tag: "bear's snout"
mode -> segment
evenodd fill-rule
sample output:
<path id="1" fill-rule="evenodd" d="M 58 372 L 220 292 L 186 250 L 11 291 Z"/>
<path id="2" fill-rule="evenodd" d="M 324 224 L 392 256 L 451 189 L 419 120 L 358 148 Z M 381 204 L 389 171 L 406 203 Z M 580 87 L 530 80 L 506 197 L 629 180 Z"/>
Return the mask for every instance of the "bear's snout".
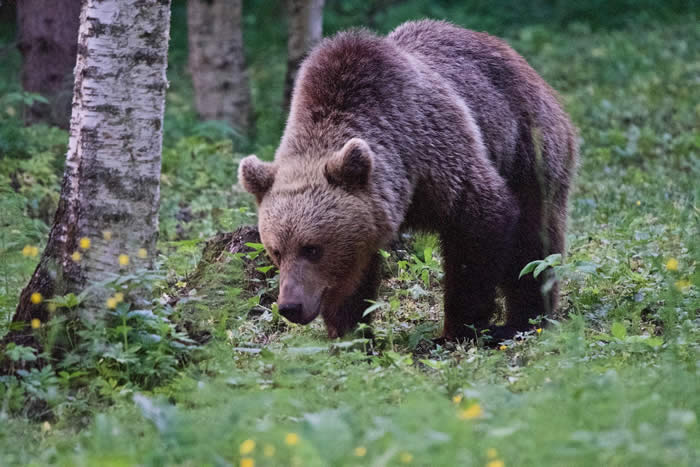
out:
<path id="1" fill-rule="evenodd" d="M 321 295 L 318 291 L 318 288 L 314 287 L 313 275 L 308 271 L 304 271 L 298 264 L 290 271 L 281 271 L 280 276 L 280 292 L 278 298 L 278 309 L 281 315 L 291 322 L 304 325 L 309 323 L 315 319 L 320 312 L 320 303 Z M 306 282 L 296 279 L 300 277 L 306 277 Z M 310 289 L 311 293 L 306 292 Z"/>
<path id="2" fill-rule="evenodd" d="M 295 303 L 291 304 L 280 304 L 278 308 L 281 315 L 288 320 L 292 322 L 300 324 L 303 320 L 303 305 L 300 303 Z"/>

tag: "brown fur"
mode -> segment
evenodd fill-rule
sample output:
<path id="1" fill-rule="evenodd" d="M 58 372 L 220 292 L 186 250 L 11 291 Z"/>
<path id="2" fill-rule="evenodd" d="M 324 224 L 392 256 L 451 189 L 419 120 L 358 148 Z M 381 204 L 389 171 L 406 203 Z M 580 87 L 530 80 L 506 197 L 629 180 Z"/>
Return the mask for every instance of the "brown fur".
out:
<path id="1" fill-rule="evenodd" d="M 294 321 L 307 322 L 321 312 L 331 336 L 340 336 L 359 322 L 366 299 L 374 297 L 378 283 L 377 249 L 385 246 L 403 227 L 438 231 L 442 242 L 445 274 L 445 338 L 468 338 L 471 326 L 486 328 L 493 312 L 496 286 L 501 286 L 506 296 L 508 321 L 499 338 L 527 328 L 529 319 L 553 310 L 558 300 L 556 287 L 544 298 L 538 280 L 517 278 L 524 264 L 557 251 L 563 253 L 568 189 L 575 170 L 577 151 L 574 129 L 552 90 L 505 41 L 434 20 L 404 23 L 387 37 L 378 37 L 364 30 L 341 33 L 320 43 L 304 62 L 297 80 L 289 119 L 274 163 L 263 163 L 253 156 L 242 161 L 239 174 L 242 184 L 258 198 L 261 238 L 281 270 L 280 308 Z"/>

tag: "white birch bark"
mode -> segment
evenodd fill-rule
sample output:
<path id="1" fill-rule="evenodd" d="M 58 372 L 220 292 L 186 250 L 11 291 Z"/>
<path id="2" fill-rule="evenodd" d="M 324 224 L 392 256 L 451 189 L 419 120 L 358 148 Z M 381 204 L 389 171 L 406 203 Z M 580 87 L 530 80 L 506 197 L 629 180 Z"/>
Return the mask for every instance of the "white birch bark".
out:
<path id="1" fill-rule="evenodd" d="M 188 25 L 189 67 L 195 93 L 195 104 L 200 117 L 207 120 L 219 120 L 227 122 L 233 128 L 245 135 L 249 129 L 251 117 L 251 97 L 245 63 L 241 18 L 242 12 L 242 0 L 188 0 Z"/>
<path id="2" fill-rule="evenodd" d="M 323 14 L 324 0 L 286 0 L 288 28 L 288 62 L 285 83 L 284 106 L 285 110 L 289 109 L 294 82 L 300 65 L 309 50 L 321 40 L 322 36 Z"/>
<path id="3" fill-rule="evenodd" d="M 116 273 L 150 267 L 154 256 L 158 229 L 159 185 L 161 163 L 162 125 L 167 82 L 165 73 L 169 38 L 170 0 L 82 0 L 69 143 L 60 200 L 46 248 L 31 280 L 23 291 L 13 320 L 27 323 L 34 318 L 44 321 L 47 317 L 45 299 L 71 292 L 80 292 L 89 284 L 101 281 Z M 31 342 L 31 332 L 25 330 L 5 338 L 18 343 Z M 98 291 L 87 307 L 96 307 L 105 300 Z M 45 300 L 41 303 L 32 303 L 31 294 L 40 293 Z M 129 265 L 119 266 L 119 255 L 129 255 Z M 84 237 L 91 241 L 88 249 L 81 248 L 80 241 Z M 138 256 L 140 248 L 146 251 L 145 257 Z"/>

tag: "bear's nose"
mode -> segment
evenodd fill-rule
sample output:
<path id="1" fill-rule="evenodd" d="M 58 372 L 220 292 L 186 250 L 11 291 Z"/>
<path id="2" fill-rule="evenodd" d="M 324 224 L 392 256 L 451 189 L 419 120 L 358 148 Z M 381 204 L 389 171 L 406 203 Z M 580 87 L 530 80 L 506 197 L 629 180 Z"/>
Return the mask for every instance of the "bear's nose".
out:
<path id="1" fill-rule="evenodd" d="M 281 315 L 290 321 L 296 323 L 300 323 L 302 320 L 303 311 L 303 307 L 301 303 L 295 304 L 280 304 L 278 308 Z"/>

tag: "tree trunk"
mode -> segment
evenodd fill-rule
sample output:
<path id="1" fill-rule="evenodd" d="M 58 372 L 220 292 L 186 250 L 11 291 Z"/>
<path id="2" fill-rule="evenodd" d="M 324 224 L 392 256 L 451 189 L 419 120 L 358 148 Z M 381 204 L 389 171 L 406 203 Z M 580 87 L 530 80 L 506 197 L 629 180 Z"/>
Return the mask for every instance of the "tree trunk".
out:
<path id="1" fill-rule="evenodd" d="M 83 0 L 80 23 L 70 136 L 60 200 L 46 248 L 29 284 L 22 292 L 13 320 L 17 324 L 3 341 L 38 347 L 32 330 L 26 325 L 36 319 L 43 323 L 49 317 L 45 299 L 85 289 L 86 285 L 104 280 L 121 271 L 151 267 L 158 232 L 159 182 L 161 164 L 162 126 L 167 81 L 165 76 L 169 36 L 170 0 Z M 104 302 L 106 290 L 95 289 L 86 305 L 87 311 L 96 311 Z M 119 255 L 129 255 L 128 266 L 123 256 L 120 267 Z"/>
<path id="2" fill-rule="evenodd" d="M 29 123 L 43 121 L 67 129 L 70 120 L 73 78 L 72 74 L 76 61 L 78 30 L 80 11 L 80 0 L 22 0 L 17 2 L 18 47 L 23 57 L 21 76 L 22 84 L 25 91 L 40 94 L 48 100 L 49 104 L 37 103 L 28 109 L 24 119 Z"/>
<path id="3" fill-rule="evenodd" d="M 286 0 L 288 28 L 288 57 L 284 96 L 284 107 L 286 112 L 289 108 L 295 79 L 300 65 L 308 51 L 322 39 L 322 33 L 324 0 Z"/>
<path id="4" fill-rule="evenodd" d="M 245 65 L 241 18 L 242 10 L 242 0 L 188 0 L 188 22 L 189 66 L 194 88 L 196 108 L 201 118 L 209 120 L 220 120 L 226 122 L 241 133 L 246 134 L 250 128 L 251 120 L 251 97 Z"/>

